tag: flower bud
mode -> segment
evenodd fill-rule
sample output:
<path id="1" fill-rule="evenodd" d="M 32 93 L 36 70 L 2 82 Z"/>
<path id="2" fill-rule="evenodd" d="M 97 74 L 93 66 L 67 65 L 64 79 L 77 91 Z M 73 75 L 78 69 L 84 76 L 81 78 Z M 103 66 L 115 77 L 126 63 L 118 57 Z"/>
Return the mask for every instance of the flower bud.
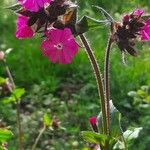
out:
<path id="1" fill-rule="evenodd" d="M 4 59 L 5 55 L 6 54 L 2 51 L 0 51 L 0 61 Z"/>
<path id="2" fill-rule="evenodd" d="M 97 117 L 93 117 L 95 116 L 89 118 L 89 122 L 92 128 L 95 132 L 98 132 L 97 121 Z"/>
<path id="3" fill-rule="evenodd" d="M 123 24 L 127 24 L 129 22 L 130 18 L 130 16 L 129 15 L 125 15 L 123 18 Z"/>

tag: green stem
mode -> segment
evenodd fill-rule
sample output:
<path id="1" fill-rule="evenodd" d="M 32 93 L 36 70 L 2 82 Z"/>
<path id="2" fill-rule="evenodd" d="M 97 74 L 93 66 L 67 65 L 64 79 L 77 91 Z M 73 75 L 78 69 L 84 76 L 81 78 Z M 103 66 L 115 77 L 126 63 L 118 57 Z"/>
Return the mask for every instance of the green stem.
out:
<path id="1" fill-rule="evenodd" d="M 33 145 L 31 150 L 35 150 L 38 143 L 41 137 L 45 131 L 46 130 L 46 126 L 44 124 L 44 126 L 37 137 L 34 144 Z"/>
<path id="2" fill-rule="evenodd" d="M 109 74 L 109 67 L 110 55 L 110 51 L 112 46 L 113 40 L 112 41 L 112 36 L 110 35 L 108 42 L 108 43 L 105 54 L 105 58 L 104 71 L 104 84 L 105 90 L 106 104 L 106 108 L 107 116 L 106 114 L 107 118 L 107 130 L 108 128 L 107 133 L 109 136 L 110 132 L 110 103 L 109 105 L 110 97 L 110 89 Z"/>
<path id="3" fill-rule="evenodd" d="M 19 150 L 23 150 L 23 146 L 22 131 L 20 117 L 20 104 L 18 98 L 14 95 L 16 100 L 17 114 L 16 118 L 17 122 L 18 132 L 19 136 L 18 134 L 19 142 Z M 7 64 L 6 59 L 3 60 L 3 61 L 6 71 L 7 74 L 10 82 L 11 82 L 12 86 L 12 89 L 10 89 L 10 92 L 14 92 L 12 91 L 15 90 L 16 86 L 13 78 L 9 68 Z"/>
<path id="4" fill-rule="evenodd" d="M 85 47 L 88 57 L 91 63 L 92 67 L 94 71 L 94 74 L 97 82 L 99 97 L 100 95 L 100 101 L 102 113 L 102 121 L 103 133 L 106 134 L 107 134 L 107 116 L 106 111 L 105 98 L 103 84 L 101 75 L 99 67 L 97 61 L 93 52 L 88 42 L 87 41 L 86 37 L 82 34 L 81 33 L 80 38 L 82 42 Z"/>

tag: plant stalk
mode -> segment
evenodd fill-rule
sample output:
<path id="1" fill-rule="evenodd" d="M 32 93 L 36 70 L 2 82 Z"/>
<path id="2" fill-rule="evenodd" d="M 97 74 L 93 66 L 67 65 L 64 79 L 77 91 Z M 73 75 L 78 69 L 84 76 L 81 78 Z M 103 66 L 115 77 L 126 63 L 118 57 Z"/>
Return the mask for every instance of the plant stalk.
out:
<path id="1" fill-rule="evenodd" d="M 33 145 L 31 150 L 35 150 L 38 143 L 41 137 L 45 131 L 46 130 L 46 126 L 44 124 L 44 126 L 37 137 L 34 144 Z"/>
<path id="2" fill-rule="evenodd" d="M 20 117 L 20 104 L 18 99 L 14 94 L 16 101 L 17 113 L 16 117 L 17 121 L 18 132 L 19 146 L 19 150 L 23 150 L 23 146 L 22 131 Z M 12 91 L 15 90 L 16 86 L 10 70 L 7 64 L 6 59 L 3 60 L 3 61 L 6 71 L 8 77 L 10 82 L 11 82 L 12 86 L 12 89 L 10 89 L 10 92 L 14 92 Z"/>
<path id="3" fill-rule="evenodd" d="M 94 71 L 94 73 L 96 80 L 98 88 L 98 92 L 100 97 L 100 101 L 102 113 L 102 121 L 103 133 L 106 134 L 107 134 L 107 119 L 106 108 L 105 97 L 104 92 L 103 83 L 99 67 L 97 61 L 93 52 L 86 38 L 82 33 L 80 36 L 80 38 L 82 42 L 85 47 L 88 57 L 91 63 L 92 67 Z"/>
<path id="4" fill-rule="evenodd" d="M 105 57 L 104 72 L 104 87 L 105 91 L 106 103 L 106 111 L 107 115 L 106 113 L 107 119 L 107 134 L 110 135 L 110 103 L 109 105 L 110 97 L 110 86 L 109 75 L 109 71 L 110 55 L 110 51 L 112 46 L 113 40 L 112 41 L 112 37 L 110 34 L 107 47 L 105 53 Z"/>

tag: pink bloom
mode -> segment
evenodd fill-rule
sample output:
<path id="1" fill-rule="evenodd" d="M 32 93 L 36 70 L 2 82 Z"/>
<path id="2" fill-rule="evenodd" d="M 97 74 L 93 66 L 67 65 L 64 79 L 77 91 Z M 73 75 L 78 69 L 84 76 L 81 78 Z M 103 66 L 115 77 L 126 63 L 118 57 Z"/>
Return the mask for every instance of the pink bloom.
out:
<path id="1" fill-rule="evenodd" d="M 137 9 L 133 11 L 135 12 L 131 13 L 136 16 L 142 16 L 140 15 L 144 14 L 144 10 L 140 9 Z"/>
<path id="2" fill-rule="evenodd" d="M 19 16 L 17 22 L 17 27 L 16 36 L 18 39 L 29 38 L 33 37 L 34 33 L 32 29 L 32 28 L 27 25 L 28 19 L 27 17 L 23 16 Z"/>
<path id="3" fill-rule="evenodd" d="M 41 47 L 44 55 L 48 57 L 51 62 L 55 63 L 59 62 L 61 64 L 67 64 L 71 63 L 73 58 L 76 54 L 78 50 L 78 45 L 75 40 L 72 34 L 70 29 L 68 28 L 63 29 L 65 30 L 55 29 L 50 30 L 45 34 L 47 35 L 47 39 L 42 42 Z"/>
<path id="4" fill-rule="evenodd" d="M 51 1 L 54 1 L 52 0 L 19 0 L 24 7 L 28 10 L 34 12 L 40 11 L 38 10 L 41 8 L 43 8 L 46 3 L 49 3 L 49 5 Z"/>
<path id="5" fill-rule="evenodd" d="M 94 117 L 90 117 L 89 120 L 90 124 L 96 124 L 97 122 L 97 117 L 93 116 Z"/>
<path id="6" fill-rule="evenodd" d="M 140 32 L 141 36 L 141 40 L 148 41 L 150 41 L 150 17 L 145 23 L 145 24 L 141 31 Z"/>

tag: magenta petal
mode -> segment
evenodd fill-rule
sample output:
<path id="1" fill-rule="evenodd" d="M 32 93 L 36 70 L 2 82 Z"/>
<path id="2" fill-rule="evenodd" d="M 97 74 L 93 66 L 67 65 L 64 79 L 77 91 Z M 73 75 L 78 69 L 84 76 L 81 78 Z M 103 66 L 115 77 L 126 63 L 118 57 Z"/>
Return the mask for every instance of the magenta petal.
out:
<path id="1" fill-rule="evenodd" d="M 31 28 L 26 26 L 27 27 L 24 27 L 20 29 L 16 32 L 16 37 L 19 39 L 28 38 L 32 38 L 34 34 Z"/>
<path id="2" fill-rule="evenodd" d="M 59 63 L 62 64 L 70 64 L 72 60 L 72 58 L 70 58 L 70 56 L 63 50 L 58 53 L 60 53 L 59 58 Z"/>
<path id="3" fill-rule="evenodd" d="M 42 8 L 43 8 L 46 3 L 49 3 L 49 5 L 52 0 L 19 0 L 22 5 L 28 10 L 34 12 L 40 11 L 38 10 Z"/>
<path id="4" fill-rule="evenodd" d="M 50 48 L 51 49 L 55 47 L 52 45 L 50 40 L 46 40 L 42 42 L 41 47 L 43 50 L 44 55 L 48 56 L 50 52 Z"/>
<path id="5" fill-rule="evenodd" d="M 136 9 L 135 11 L 134 9 L 133 15 L 140 16 L 143 14 L 144 14 L 144 10 L 142 9 Z"/>
<path id="6" fill-rule="evenodd" d="M 28 18 L 23 16 L 19 16 L 17 22 L 17 26 L 16 37 L 20 39 L 27 38 L 32 38 L 34 34 L 34 33 L 31 27 L 27 26 L 27 24 Z"/>
<path id="7" fill-rule="evenodd" d="M 70 54 L 72 57 L 75 56 L 78 51 L 78 45 L 74 39 L 72 39 L 68 40 L 68 41 L 64 43 L 65 49 L 68 51 L 70 51 Z"/>
<path id="8" fill-rule="evenodd" d="M 50 52 L 48 57 L 49 59 L 52 63 L 57 63 L 59 59 L 59 53 L 58 55 L 59 52 L 58 51 L 53 49 L 52 51 L 51 49 L 51 54 Z"/>
<path id="9" fill-rule="evenodd" d="M 24 0 L 23 3 L 23 5 L 27 10 L 37 12 L 39 10 L 39 6 L 37 5 L 36 0 Z"/>
<path id="10" fill-rule="evenodd" d="M 57 52 L 58 54 L 56 47 L 55 49 L 53 44 L 50 40 L 46 40 L 42 42 L 41 46 L 43 54 L 48 57 L 48 58 L 51 62 L 56 63 L 58 60 L 58 56 Z"/>
<path id="11" fill-rule="evenodd" d="M 62 34 L 61 40 L 63 43 L 70 39 L 70 38 L 74 38 L 70 29 L 69 28 L 65 28 L 63 31 L 63 36 Z"/>
<path id="12" fill-rule="evenodd" d="M 67 51 L 63 50 L 62 52 L 61 50 L 62 54 L 59 62 L 62 64 L 70 64 L 72 61 L 72 56 L 70 55 L 69 54 Z"/>
<path id="13" fill-rule="evenodd" d="M 47 33 L 49 34 L 48 38 L 49 36 L 51 40 L 55 43 L 61 42 L 61 37 L 63 37 L 63 30 L 55 29 L 53 29 L 49 32 L 51 33 Z"/>
<path id="14" fill-rule="evenodd" d="M 148 19 L 145 23 L 145 25 L 140 32 L 141 36 L 141 40 L 150 41 L 150 19 Z"/>
<path id="15" fill-rule="evenodd" d="M 22 26 L 26 26 L 28 21 L 28 18 L 24 16 L 18 16 L 17 23 L 17 28 L 21 28 Z"/>
<path id="16" fill-rule="evenodd" d="M 150 41 L 150 34 L 149 34 L 143 30 L 142 32 L 141 30 L 141 40 L 146 41 Z"/>

